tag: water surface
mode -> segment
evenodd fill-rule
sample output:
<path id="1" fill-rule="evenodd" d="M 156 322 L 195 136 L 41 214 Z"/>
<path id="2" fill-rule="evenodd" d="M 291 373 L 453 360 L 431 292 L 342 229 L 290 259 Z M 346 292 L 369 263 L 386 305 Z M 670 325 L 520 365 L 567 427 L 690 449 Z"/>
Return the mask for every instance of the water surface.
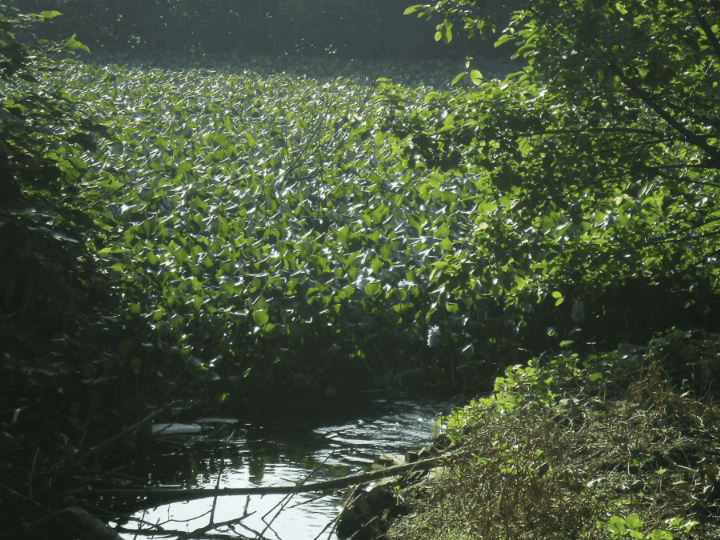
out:
<path id="1" fill-rule="evenodd" d="M 308 483 L 339 477 L 369 469 L 376 456 L 383 454 L 403 454 L 408 450 L 417 449 L 432 442 L 431 427 L 440 413 L 447 414 L 453 403 L 448 399 L 433 397 L 393 398 L 385 397 L 342 398 L 283 405 L 264 404 L 237 417 L 237 423 L 193 420 L 203 427 L 203 433 L 180 440 L 154 443 L 155 449 L 142 465 L 153 485 L 178 485 L 202 488 L 235 488 L 257 486 L 295 485 L 304 480 Z M 147 531 L 151 524 L 170 530 L 188 532 L 243 517 L 242 521 L 208 531 L 208 535 L 286 540 L 336 539 L 331 521 L 337 516 L 342 493 L 315 493 L 299 494 L 289 498 L 282 495 L 231 496 L 180 503 L 169 504 L 134 514 L 135 518 L 143 520 L 142 528 Z M 135 528 L 139 524 L 130 522 L 124 527 Z M 135 534 L 124 534 L 124 538 L 133 538 Z"/>

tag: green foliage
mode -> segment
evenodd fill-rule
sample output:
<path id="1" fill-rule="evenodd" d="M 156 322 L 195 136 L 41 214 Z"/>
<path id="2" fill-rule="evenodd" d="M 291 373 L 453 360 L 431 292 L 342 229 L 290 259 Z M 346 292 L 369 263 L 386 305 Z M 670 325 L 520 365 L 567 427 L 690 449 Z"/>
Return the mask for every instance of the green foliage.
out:
<path id="1" fill-rule="evenodd" d="M 71 64 L 61 56 L 84 47 L 72 37 L 60 45 L 35 38 L 30 27 L 58 16 L 57 11 L 25 16 L 0 3 L 0 372 L 0 409 L 5 412 L 0 423 L 4 435 L 0 445 L 5 482 L 26 494 L 33 492 L 34 471 L 57 465 L 73 455 L 80 415 L 89 422 L 89 409 L 94 411 L 93 427 L 103 424 L 102 393 L 103 380 L 93 364 L 93 358 L 83 357 L 80 333 L 92 323 L 98 324 L 98 306 L 112 301 L 88 243 L 95 231 L 92 214 L 87 211 L 81 193 L 82 182 L 89 170 L 87 155 L 96 149 L 98 139 L 106 134 L 105 126 L 96 123 L 59 82 Z"/>
<path id="2" fill-rule="evenodd" d="M 98 256 L 110 258 L 109 269 L 121 283 L 128 312 L 122 318 L 132 329 L 146 321 L 153 329 L 143 348 L 126 346 L 110 353 L 114 366 L 145 356 L 163 359 L 161 373 L 173 372 L 182 365 L 183 378 L 203 377 L 259 387 L 317 385 L 332 377 L 367 377 L 383 384 L 401 381 L 404 372 L 477 383 L 525 357 L 517 346 L 540 348 L 553 343 L 546 326 L 556 324 L 550 335 L 569 331 L 583 314 L 583 300 L 563 287 L 533 289 L 558 272 L 546 261 L 540 276 L 531 274 L 538 266 L 513 264 L 493 266 L 512 249 L 517 234 L 511 199 L 500 197 L 477 165 L 433 169 L 403 154 L 412 141 L 382 130 L 388 111 L 407 118 L 432 117 L 431 109 L 443 94 L 432 88 L 406 89 L 381 80 L 379 100 L 371 88 L 348 79 L 315 80 L 287 75 L 259 75 L 257 71 L 271 72 L 258 64 L 251 71 L 197 70 L 175 71 L 112 67 L 75 69 L 63 82 L 75 95 L 93 105 L 95 114 L 110 119 L 118 140 L 104 144 L 87 181 L 87 193 L 93 201 L 104 236 L 97 240 Z M 473 251 L 481 243 L 490 264 L 479 269 Z M 414 146 L 442 164 L 443 152 Z M 458 91 L 445 94 L 453 99 L 470 99 L 476 94 Z M 543 339 L 531 341 L 526 326 L 534 325 Z M 442 121 L 449 133 L 454 116 Z M 427 287 L 428 278 L 440 286 Z"/>
<path id="3" fill-rule="evenodd" d="M 498 42 L 515 41 L 531 65 L 500 83 L 466 64 L 473 90 L 399 87 L 385 78 L 370 86 L 351 79 L 219 71 L 77 66 L 57 59 L 59 53 L 88 49 L 72 37 L 60 45 L 32 37 L 27 25 L 57 17 L 56 11 L 20 16 L 0 4 L 0 100 L 0 335 L 3 345 L 0 403 L 5 410 L 32 410 L 20 423 L 2 423 L 9 435 L 0 444 L 14 451 L 9 467 L 24 493 L 32 489 L 30 454 L 45 467 L 61 466 L 90 427 L 106 424 L 105 413 L 122 422 L 138 414 L 141 404 L 200 394 L 221 403 L 248 389 L 313 388 L 327 383 L 401 385 L 414 378 L 477 386 L 502 371 L 491 397 L 479 399 L 450 419 L 449 434 L 455 438 L 488 410 L 509 418 L 520 411 L 574 410 L 564 393 L 583 387 L 600 393 L 644 368 L 641 346 L 624 345 L 581 362 L 573 349 L 600 336 L 610 350 L 620 339 L 604 321 L 617 311 L 628 321 L 634 303 L 653 319 L 639 326 L 646 333 L 686 310 L 708 325 L 717 319 L 718 167 L 715 57 L 719 52 L 715 11 L 686 4 L 540 1 L 515 12 L 512 26 Z M 679 381 L 714 377 L 716 338 L 702 346 L 678 329 L 661 335 L 649 347 Z M 494 24 L 473 11 L 478 1 L 442 0 L 436 5 L 407 11 L 443 15 L 435 38 L 450 43 L 453 28 L 485 32 Z M 71 413 L 41 441 L 19 433 L 53 407 Z M 613 533 L 641 533 L 638 519 L 609 517 Z M 557 342 L 563 354 L 506 368 Z M 509 451 L 502 456 L 515 461 L 501 473 L 514 475 L 541 455 L 519 458 Z M 637 301 L 660 293 L 672 299 L 660 309 Z M 307 16 L 299 2 L 283 2 L 285 13 Z"/>
<path id="4" fill-rule="evenodd" d="M 280 75 L 264 77 L 248 71 L 241 74 L 84 67 L 63 81 L 80 98 L 93 105 L 96 114 L 108 118 L 118 141 L 106 142 L 96 157 L 88 187 L 97 208 L 107 207 L 109 214 L 98 216 L 98 224 L 106 233 L 98 242 L 100 256 L 112 259 L 109 269 L 121 283 L 130 322 L 149 321 L 153 328 L 152 348 L 163 358 L 176 358 L 228 380 L 248 379 L 258 386 L 318 384 L 324 377 L 390 376 L 382 366 L 392 365 L 391 374 L 429 368 L 441 376 L 473 361 L 472 333 L 477 331 L 456 301 L 429 290 L 423 277 L 473 222 L 451 207 L 458 198 L 476 193 L 472 183 L 459 189 L 454 181 L 435 174 L 432 192 L 421 187 L 396 156 L 398 139 L 380 132 L 376 126 L 382 113 L 372 95 L 374 89 L 349 80 L 319 81 Z M 428 326 L 441 323 L 445 359 L 424 345 Z"/>
<path id="5" fill-rule="evenodd" d="M 610 531 L 613 538 L 632 538 L 641 540 L 645 538 L 652 540 L 671 540 L 676 537 L 672 532 L 660 529 L 655 529 L 651 532 L 645 534 L 641 532 L 644 522 L 637 514 L 632 514 L 625 518 L 618 516 L 611 516 L 607 522 L 603 521 L 598 521 L 598 527 L 607 527 Z M 676 518 L 668 521 L 668 525 L 679 533 L 683 533 L 687 534 L 699 522 L 693 521 L 683 522 L 682 518 Z"/>
<path id="6" fill-rule="evenodd" d="M 59 161 L 65 178 L 83 181 L 85 226 L 93 230 L 94 257 L 107 261 L 105 278 L 111 280 L 127 311 L 108 313 L 114 325 L 102 326 L 116 341 L 109 351 L 88 340 L 86 352 L 114 376 L 126 368 L 139 376 L 162 379 L 169 394 L 191 380 L 295 386 L 318 385 L 333 373 L 349 378 L 386 374 L 390 356 L 395 374 L 422 373 L 475 383 L 530 355 L 524 349 L 541 350 L 588 325 L 579 344 L 596 336 L 614 302 L 622 311 L 633 299 L 621 298 L 628 283 L 659 287 L 694 310 L 702 300 L 702 315 L 714 306 L 702 298 L 714 281 L 713 182 L 683 184 L 658 175 L 657 159 L 701 161 L 691 142 L 680 136 L 640 97 L 605 88 L 601 109 L 587 108 L 596 99 L 562 101 L 576 79 L 554 76 L 546 86 L 531 67 L 515 76 L 516 82 L 488 81 L 467 65 L 475 91 L 399 87 L 381 79 L 378 92 L 351 80 L 312 80 L 286 75 L 85 67 L 63 73 L 64 95 L 90 103 L 94 115 L 106 118 L 115 138 L 94 149 L 90 144 Z M 44 90 L 58 83 L 50 74 L 36 84 Z M 599 334 L 615 347 L 617 334 Z M 452 26 L 446 22 L 439 31 L 449 38 Z M 678 260 L 695 263 L 678 270 Z M 696 110 L 709 116 L 707 103 Z M 616 127 L 619 117 L 631 127 Z M 546 54 L 538 44 L 532 55 Z"/>
<path id="7" fill-rule="evenodd" d="M 384 103 L 391 114 L 383 127 L 402 139 L 401 151 L 411 169 L 446 172 L 472 179 L 482 193 L 458 199 L 457 206 L 470 205 L 478 227 L 460 254 L 451 251 L 434 267 L 433 282 L 458 297 L 479 290 L 498 299 L 507 322 L 530 334 L 551 327 L 565 335 L 583 328 L 584 339 L 613 346 L 625 330 L 641 339 L 670 326 L 710 325 L 716 321 L 720 213 L 716 205 L 720 164 L 716 91 L 720 77 L 714 65 L 720 52 L 716 8 L 691 2 L 507 2 L 516 9 L 511 23 L 497 43 L 513 42 L 530 65 L 502 82 L 488 80 L 471 92 L 433 92 L 420 101 L 404 88 L 384 86 Z M 492 26 L 479 1 L 443 0 L 432 6 L 416 6 L 407 11 L 442 17 L 440 37 L 448 41 L 453 30 L 462 26 L 469 33 Z M 554 309 L 547 309 L 550 294 L 556 299 Z"/>
<path id="8" fill-rule="evenodd" d="M 0 3 L 0 224 L 0 410 L 2 466 L 7 484 L 24 493 L 41 492 L 83 445 L 90 445 L 145 412 L 145 404 L 163 403 L 171 397 L 195 395 L 211 378 L 192 366 L 155 355 L 149 338 L 150 326 L 145 320 L 127 321 L 123 313 L 128 307 L 121 288 L 108 269 L 115 262 L 97 251 L 106 233 L 116 225 L 87 182 L 94 177 L 99 147 L 112 140 L 107 126 L 99 123 L 65 81 L 76 67 L 62 56 L 85 47 L 72 37 L 59 44 L 35 38 L 32 25 L 55 17 L 57 12 L 44 12 L 38 15 L 21 15 Z"/>
<path id="9" fill-rule="evenodd" d="M 58 12 L 44 12 L 39 15 L 16 15 L 11 8 L 0 4 L 0 68 L 2 75 L 0 82 L 0 273 L 2 300 L 0 306 L 0 335 L 6 346 L 5 361 L 13 364 L 12 352 L 42 351 L 49 343 L 49 339 L 75 330 L 75 317 L 94 302 L 89 299 L 99 293 L 94 281 L 94 261 L 84 242 L 94 229 L 92 218 L 85 212 L 78 189 L 89 168 L 83 154 L 95 149 L 97 137 L 106 134 L 105 127 L 96 123 L 77 104 L 60 84 L 40 84 L 40 77 L 50 75 L 56 77 L 70 67 L 68 63 L 57 59 L 59 55 L 84 47 L 72 38 L 60 45 L 35 39 L 29 29 L 30 25 L 54 18 Z"/>
<path id="10" fill-rule="evenodd" d="M 532 360 L 525 366 L 513 366 L 495 380 L 494 393 L 477 398 L 438 422 L 453 443 L 445 466 L 450 472 L 430 487 L 424 502 L 432 501 L 422 512 L 410 507 L 415 517 L 406 538 L 436 537 L 416 533 L 443 523 L 447 537 L 538 538 L 551 536 L 561 529 L 565 536 L 579 538 L 622 538 L 653 539 L 696 538 L 695 525 L 713 523 L 714 502 L 691 504 L 687 501 L 714 501 L 716 466 L 709 455 L 715 455 L 719 412 L 715 402 L 703 403 L 686 391 L 680 394 L 663 378 L 660 351 L 694 356 L 702 342 L 673 330 L 642 347 L 625 345 L 612 353 L 582 357 L 572 353 Z M 715 336 L 708 337 L 708 350 L 716 347 Z M 441 492 L 444 498 L 441 508 L 434 502 Z M 667 458 L 671 454 L 684 463 Z"/>
<path id="11" fill-rule="evenodd" d="M 494 389 L 490 396 L 475 398 L 467 405 L 454 411 L 450 416 L 439 419 L 438 424 L 446 426 L 448 436 L 457 443 L 463 440 L 466 426 L 477 423 L 479 417 L 491 409 L 502 415 L 511 413 L 517 407 L 546 408 L 558 406 L 565 390 L 585 386 L 592 390 L 603 388 L 610 375 L 602 372 L 609 369 L 610 364 L 607 356 L 592 356 L 581 362 L 575 354 L 557 356 L 548 360 L 532 359 L 525 365 L 508 366 L 505 370 L 504 376 L 495 377 Z"/>
<path id="12" fill-rule="evenodd" d="M 623 394 L 628 385 L 646 373 L 653 362 L 666 369 L 674 367 L 686 375 L 688 366 L 698 368 L 707 384 L 711 384 L 709 363 L 716 361 L 717 335 L 710 335 L 701 340 L 689 340 L 690 333 L 671 330 L 651 340 L 647 347 L 623 344 L 617 350 L 599 354 L 589 354 L 582 357 L 569 349 L 561 354 L 531 359 L 523 365 L 507 366 L 503 375 L 495 378 L 491 395 L 474 398 L 469 404 L 438 420 L 438 425 L 445 426 L 449 437 L 458 443 L 463 440 L 465 427 L 476 423 L 478 418 L 489 410 L 503 415 L 510 414 L 518 407 L 534 410 L 548 410 L 567 405 L 569 395 L 582 391 L 602 399 Z M 703 390 L 702 386 L 698 384 L 696 389 Z"/>
<path id="13" fill-rule="evenodd" d="M 4 237 L 3 291 L 6 302 L 2 333 L 10 353 L 4 360 L 7 410 L 30 402 L 72 413 L 63 419 L 78 437 L 89 428 L 96 436 L 139 413 L 144 404 L 197 395 L 224 400 L 250 390 L 315 387 L 333 378 L 350 386 L 404 384 L 433 377 L 450 380 L 459 366 L 468 382 L 494 369 L 494 361 L 484 365 L 473 359 L 471 328 L 452 301 L 445 312 L 427 317 L 427 305 L 442 310 L 447 301 L 428 290 L 423 278 L 445 250 L 452 249 L 451 229 L 467 226 L 465 217 L 448 211 L 453 197 L 415 191 L 415 180 L 396 158 L 397 139 L 376 129 L 381 113 L 372 88 L 352 80 L 331 78 L 323 66 L 297 61 L 293 68 L 319 74 L 317 79 L 270 74 L 275 66 L 263 64 L 243 73 L 82 67 L 47 59 L 43 52 L 62 48 L 41 40 L 6 65 L 25 78 L 7 81 L 3 130 L 12 149 L 7 154 L 9 176 L 6 218 L 20 223 Z M 426 347 L 428 327 L 442 325 L 442 342 Z M 63 49 L 82 48 L 72 37 Z M 11 45 L 5 51 L 21 50 L 26 45 Z"/>

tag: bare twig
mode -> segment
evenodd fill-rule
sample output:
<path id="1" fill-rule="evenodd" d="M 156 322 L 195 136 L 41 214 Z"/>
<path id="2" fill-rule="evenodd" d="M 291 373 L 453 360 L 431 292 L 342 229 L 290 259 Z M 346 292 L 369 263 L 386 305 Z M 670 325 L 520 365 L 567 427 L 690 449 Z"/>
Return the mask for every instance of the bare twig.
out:
<path id="1" fill-rule="evenodd" d="M 224 464 L 227 450 L 227 445 L 234 436 L 237 430 L 233 430 L 230 435 L 225 441 L 222 454 L 220 467 L 218 469 L 218 475 L 216 483 L 215 489 L 219 489 L 221 480 L 222 472 L 224 468 Z M 217 503 L 217 497 L 215 497 L 213 501 L 212 509 L 210 517 L 210 524 L 212 525 L 214 521 L 215 512 Z"/>
<path id="2" fill-rule="evenodd" d="M 201 537 L 207 532 L 216 529 L 236 524 L 254 514 L 253 512 L 238 518 L 219 523 L 210 523 L 206 526 L 187 533 L 183 533 L 179 534 L 177 540 L 188 540 Z"/>
<path id="3" fill-rule="evenodd" d="M 276 505 L 263 516 L 263 522 L 265 517 L 272 513 L 280 505 L 280 511 L 268 522 L 266 528 L 261 532 L 260 536 L 264 536 L 265 532 L 269 529 L 274 521 L 294 495 L 299 492 L 296 490 L 286 495 L 277 505 Z M 297 486 L 297 488 L 302 487 L 305 483 L 321 466 L 325 464 L 327 460 L 333 454 L 331 453 L 308 474 Z"/>
<path id="4" fill-rule="evenodd" d="M 138 429 L 152 420 L 173 406 L 178 403 L 175 401 L 166 405 L 135 424 L 129 427 L 112 437 L 92 448 L 83 454 L 70 461 L 61 472 L 78 465 L 97 453 L 120 439 L 126 435 Z"/>

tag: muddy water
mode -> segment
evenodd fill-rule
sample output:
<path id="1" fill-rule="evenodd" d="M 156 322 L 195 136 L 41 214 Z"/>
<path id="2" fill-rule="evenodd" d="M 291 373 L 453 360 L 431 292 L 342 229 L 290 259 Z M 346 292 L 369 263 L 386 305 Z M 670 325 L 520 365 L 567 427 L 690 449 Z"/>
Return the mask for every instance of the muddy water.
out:
<path id="1" fill-rule="evenodd" d="M 235 418 L 194 418 L 194 423 L 203 427 L 202 433 L 175 440 L 157 440 L 142 467 L 152 485 L 177 485 L 193 488 L 234 488 L 258 486 L 294 485 L 309 477 L 307 483 L 339 477 L 369 469 L 375 457 L 385 453 L 400 453 L 426 445 L 432 440 L 431 427 L 440 413 L 447 414 L 453 405 L 450 399 L 423 397 L 396 398 L 384 396 L 373 398 L 330 399 L 311 403 L 299 403 L 274 410 L 273 405 L 265 405 Z M 336 539 L 331 522 L 338 512 L 341 494 L 297 494 L 289 499 L 281 495 L 219 497 L 214 506 L 212 499 L 165 505 L 137 513 L 133 517 L 142 521 L 124 523 L 125 528 L 160 529 L 189 532 L 214 524 L 243 519 L 207 532 L 228 537 L 292 540 Z M 124 534 L 124 538 L 133 538 L 134 534 Z"/>

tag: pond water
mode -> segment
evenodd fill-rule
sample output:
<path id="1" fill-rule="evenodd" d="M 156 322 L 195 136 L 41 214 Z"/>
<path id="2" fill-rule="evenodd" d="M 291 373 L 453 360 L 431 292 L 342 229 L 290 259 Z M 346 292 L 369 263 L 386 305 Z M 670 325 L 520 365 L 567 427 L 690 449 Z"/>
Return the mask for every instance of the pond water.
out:
<path id="1" fill-rule="evenodd" d="M 310 476 L 306 483 L 336 478 L 369 469 L 376 456 L 383 454 L 403 454 L 408 450 L 418 449 L 432 441 L 431 429 L 439 415 L 450 413 L 453 401 L 447 398 L 420 396 L 399 398 L 384 397 L 331 399 L 304 403 L 258 406 L 251 413 L 231 419 L 215 418 L 194 418 L 194 423 L 203 427 L 202 433 L 175 440 L 158 440 L 142 467 L 152 485 L 169 485 L 203 488 L 230 488 L 295 485 Z M 229 496 L 207 499 L 164 505 L 137 513 L 132 517 L 144 521 L 124 523 L 125 528 L 143 528 L 142 537 L 153 538 L 147 534 L 155 527 L 184 532 L 196 531 L 209 525 L 244 519 L 208 531 L 204 537 L 227 538 L 232 537 L 289 540 L 337 539 L 331 523 L 340 509 L 341 493 L 306 493 L 288 498 L 282 495 Z M 157 529 L 158 537 L 179 538 L 178 534 L 168 536 Z M 123 533 L 123 538 L 134 538 L 135 534 Z"/>

